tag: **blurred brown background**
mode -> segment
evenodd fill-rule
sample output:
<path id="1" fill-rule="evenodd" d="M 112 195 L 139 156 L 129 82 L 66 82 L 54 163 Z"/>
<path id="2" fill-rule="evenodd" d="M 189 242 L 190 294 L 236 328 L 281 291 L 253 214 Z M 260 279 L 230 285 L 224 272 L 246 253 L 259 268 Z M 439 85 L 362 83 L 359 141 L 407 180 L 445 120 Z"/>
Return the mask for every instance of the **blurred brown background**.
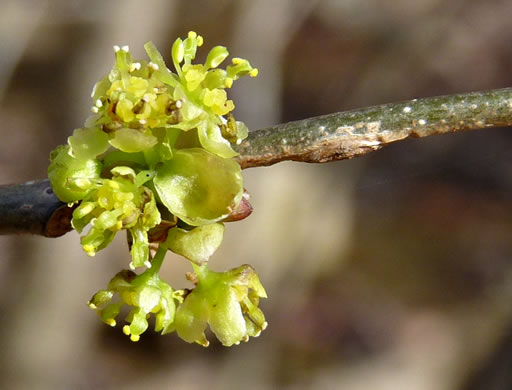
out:
<path id="1" fill-rule="evenodd" d="M 225 242 L 210 264 L 220 270 L 251 262 L 259 272 L 270 298 L 261 303 L 270 324 L 262 336 L 238 347 L 224 348 L 215 342 L 207 349 L 149 331 L 136 343 L 131 343 L 119 329 L 105 326 L 84 303 L 129 261 L 123 236 L 96 258 L 88 258 L 81 250 L 75 232 L 55 240 L 36 237 L 0 237 L 0 389 L 296 389 L 491 390 L 512 388 L 512 209 L 512 135 L 509 128 L 491 130 L 402 142 L 362 158 L 321 165 L 285 163 L 243 172 L 255 211 L 249 219 L 228 227 Z M 235 115 L 253 129 L 310 116 L 412 98 L 510 86 L 512 82 L 512 2 L 508 0 L 360 0 L 146 1 L 0 0 L 0 108 L 2 139 L 0 146 L 0 183 L 20 182 L 45 177 L 49 153 L 89 116 L 91 87 L 113 64 L 112 44 L 129 44 L 136 58 L 144 56 L 142 44 L 152 39 L 168 58 L 173 40 L 192 29 L 205 36 L 204 56 L 210 46 L 225 44 L 233 55 L 248 58 L 260 71 L 259 78 L 240 81 L 231 92 L 237 106 Z M 185 260 L 170 256 L 164 267 L 164 274 L 177 288 L 184 283 L 183 273 L 189 270 Z"/>

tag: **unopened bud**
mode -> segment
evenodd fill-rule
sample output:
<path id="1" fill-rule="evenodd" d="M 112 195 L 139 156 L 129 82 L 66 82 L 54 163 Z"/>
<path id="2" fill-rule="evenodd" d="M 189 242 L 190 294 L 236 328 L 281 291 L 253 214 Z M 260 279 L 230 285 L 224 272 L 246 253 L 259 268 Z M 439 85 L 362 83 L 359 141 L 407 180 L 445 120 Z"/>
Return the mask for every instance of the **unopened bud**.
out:
<path id="1" fill-rule="evenodd" d="M 222 222 L 234 222 L 242 220 L 246 218 L 253 212 L 253 208 L 249 201 L 250 196 L 248 192 L 244 188 L 244 192 L 242 198 L 242 199 L 235 209 L 233 209 L 229 215 Z"/>

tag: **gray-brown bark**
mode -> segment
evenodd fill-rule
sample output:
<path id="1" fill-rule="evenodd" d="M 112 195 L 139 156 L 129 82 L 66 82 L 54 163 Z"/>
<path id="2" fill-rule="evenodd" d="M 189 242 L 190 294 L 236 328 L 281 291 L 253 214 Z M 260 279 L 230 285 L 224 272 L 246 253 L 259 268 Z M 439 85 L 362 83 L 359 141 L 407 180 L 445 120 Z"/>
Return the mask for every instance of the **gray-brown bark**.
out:
<path id="1" fill-rule="evenodd" d="M 266 166 L 288 160 L 313 163 L 318 163 L 351 158 L 379 149 L 390 143 L 410 137 L 422 137 L 439 134 L 466 130 L 508 126 L 512 125 L 512 88 L 420 99 L 371 107 L 306 119 L 251 132 L 248 138 L 237 147 L 239 162 L 243 168 Z"/>
<path id="2" fill-rule="evenodd" d="M 24 234 L 28 233 L 40 235 L 48 237 L 57 237 L 62 235 L 71 230 L 70 219 L 71 221 L 71 209 L 65 204 L 60 201 L 53 192 L 51 188 L 48 180 L 39 180 L 16 185 L 8 185 L 0 186 L 0 234 Z"/>

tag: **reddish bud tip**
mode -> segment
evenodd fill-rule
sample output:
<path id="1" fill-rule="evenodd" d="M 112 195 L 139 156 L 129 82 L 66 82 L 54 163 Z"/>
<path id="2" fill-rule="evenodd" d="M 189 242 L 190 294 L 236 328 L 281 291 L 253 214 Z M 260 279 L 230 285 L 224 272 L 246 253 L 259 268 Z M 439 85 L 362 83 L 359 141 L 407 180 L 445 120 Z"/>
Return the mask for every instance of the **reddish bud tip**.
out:
<path id="1" fill-rule="evenodd" d="M 253 208 L 249 201 L 250 195 L 245 188 L 243 194 L 242 199 L 238 205 L 222 222 L 233 222 L 242 220 L 246 218 L 253 212 Z"/>

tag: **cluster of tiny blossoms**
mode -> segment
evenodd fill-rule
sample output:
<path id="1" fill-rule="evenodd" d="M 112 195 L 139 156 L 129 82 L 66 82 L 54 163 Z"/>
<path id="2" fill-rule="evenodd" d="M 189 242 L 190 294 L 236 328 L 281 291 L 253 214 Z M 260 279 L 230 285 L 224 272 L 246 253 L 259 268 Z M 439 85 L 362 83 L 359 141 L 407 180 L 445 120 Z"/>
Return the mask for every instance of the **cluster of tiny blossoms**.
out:
<path id="1" fill-rule="evenodd" d="M 132 307 L 122 331 L 136 342 L 148 327 L 148 318 L 154 313 L 155 331 L 165 334 L 175 331 L 185 341 L 208 345 L 205 331 L 208 325 L 223 345 L 229 346 L 259 335 L 267 325 L 258 300 L 267 296 L 254 269 L 247 264 L 225 272 L 214 272 L 207 267 L 209 259 L 221 244 L 224 232 L 224 222 L 238 220 L 249 215 L 251 210 L 243 185 L 240 166 L 232 158 L 238 154 L 232 148 L 232 143 L 239 143 L 249 134 L 246 126 L 233 118 L 234 103 L 227 98 L 226 90 L 239 78 L 246 75 L 255 77 L 258 71 L 246 60 L 235 57 L 225 69 L 219 67 L 228 57 L 228 50 L 221 45 L 211 49 L 204 64 L 193 64 L 197 49 L 204 43 L 202 37 L 191 31 L 185 40 L 178 38 L 172 46 L 172 59 L 176 74 L 167 67 L 161 55 L 151 42 L 144 45 L 150 61 L 133 60 L 127 46 L 114 46 L 116 62 L 111 72 L 96 84 L 92 93 L 93 113 L 82 128 L 76 129 L 65 146 L 60 146 L 52 152 L 48 174 L 54 191 L 61 200 L 74 207 L 72 225 L 80 233 L 87 229 L 81 238 L 82 247 L 88 255 L 93 256 L 109 244 L 120 230 L 127 231 L 131 257 L 129 269 L 120 271 L 110 281 L 106 289 L 98 291 L 89 302 L 89 307 L 97 311 L 102 321 L 111 326 L 115 326 L 123 304 Z M 159 271 L 168 250 L 181 255 L 191 262 L 194 271 L 187 276 L 196 286 L 191 290 L 175 289 L 159 278 Z"/>

